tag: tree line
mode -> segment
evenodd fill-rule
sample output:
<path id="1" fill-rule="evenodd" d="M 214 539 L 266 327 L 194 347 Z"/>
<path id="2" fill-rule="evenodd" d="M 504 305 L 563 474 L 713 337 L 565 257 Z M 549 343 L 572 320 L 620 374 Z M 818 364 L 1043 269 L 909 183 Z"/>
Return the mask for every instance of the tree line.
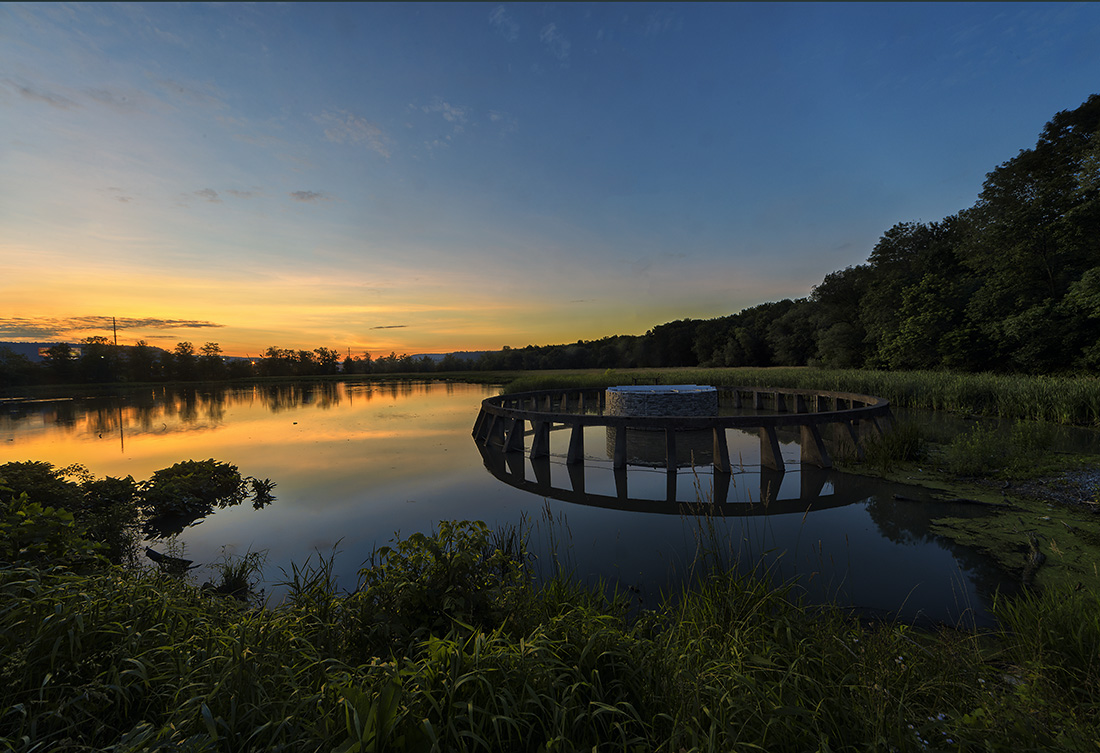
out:
<path id="1" fill-rule="evenodd" d="M 937 222 L 902 222 L 885 231 L 865 263 L 828 274 L 805 298 L 763 303 L 732 315 L 708 320 L 682 320 L 663 324 L 638 337 L 607 337 L 596 341 L 490 353 L 482 361 L 485 368 L 542 368 L 700 366 L 786 366 L 819 365 L 824 367 L 1095 374 L 1100 370 L 1100 95 L 1093 95 L 1076 110 L 1060 112 L 1045 126 L 1035 147 L 1025 150 L 988 173 L 977 203 Z"/>
<path id="2" fill-rule="evenodd" d="M 662 324 L 639 336 L 618 335 L 568 344 L 506 348 L 469 359 L 450 354 L 444 357 L 345 355 L 325 346 L 306 351 L 271 347 L 255 359 L 224 359 L 217 343 L 206 343 L 197 350 L 187 341 L 168 352 L 139 341 L 135 346 L 115 346 L 102 336 L 84 339 L 77 357 L 68 345 L 54 345 L 41 365 L 0 347 L 0 385 L 117 381 L 212 380 L 258 376 L 303 376 L 348 374 L 687 366 L 786 366 L 819 365 L 828 367 L 1093 374 L 1100 370 L 1100 97 L 1093 95 L 1078 108 L 1057 113 L 1044 127 L 1036 144 L 988 173 L 977 203 L 937 222 L 899 222 L 883 234 L 865 263 L 830 273 L 804 298 L 763 303 L 728 316 L 705 320 L 686 319 Z"/>
<path id="3" fill-rule="evenodd" d="M 417 357 L 393 353 L 376 358 L 367 353 L 342 357 L 339 351 L 324 346 L 305 351 L 271 346 L 255 358 L 225 357 L 218 342 L 207 342 L 197 349 L 191 342 L 179 342 L 170 350 L 152 346 L 142 339 L 133 345 L 116 345 L 101 335 L 81 339 L 76 347 L 66 343 L 55 344 L 45 351 L 41 362 L 34 362 L 6 347 L 0 347 L 0 386 L 21 386 L 37 384 L 86 384 L 127 382 L 216 381 L 257 377 L 312 377 L 338 374 L 413 373 L 468 368 L 469 364 L 450 355 L 438 363 L 428 356 Z"/>

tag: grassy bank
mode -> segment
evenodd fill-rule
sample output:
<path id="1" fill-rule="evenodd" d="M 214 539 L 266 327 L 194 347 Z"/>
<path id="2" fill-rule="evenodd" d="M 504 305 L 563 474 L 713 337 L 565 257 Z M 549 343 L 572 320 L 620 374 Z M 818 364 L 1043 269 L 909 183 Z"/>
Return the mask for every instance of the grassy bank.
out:
<path id="1" fill-rule="evenodd" d="M 1100 427 L 1100 379 L 1089 377 L 1054 377 L 919 371 L 911 372 L 861 370 L 834 370 L 807 368 L 696 368 L 692 369 L 647 369 L 594 372 L 529 373 L 507 383 L 507 391 L 521 391 L 570 386 L 603 387 L 630 383 L 635 379 L 649 381 L 656 379 L 665 384 L 690 383 L 737 386 L 762 386 L 845 391 L 884 397 L 896 406 L 1096 427 Z"/>
<path id="2" fill-rule="evenodd" d="M 1071 591 L 998 602 L 1002 629 L 984 634 L 864 622 L 834 610 L 802 607 L 793 591 L 715 569 L 674 605 L 632 614 L 625 602 L 555 579 L 537 588 L 526 575 L 522 553 L 478 524 L 453 523 L 428 536 L 414 536 L 378 553 L 351 593 L 337 592 L 325 561 L 291 571 L 286 602 L 263 610 L 208 595 L 180 580 L 106 567 L 80 576 L 62 567 L 0 566 L 0 740 L 14 750 L 552 751 L 909 750 L 1095 750 L 1100 699 L 1100 603 L 1093 593 Z"/>

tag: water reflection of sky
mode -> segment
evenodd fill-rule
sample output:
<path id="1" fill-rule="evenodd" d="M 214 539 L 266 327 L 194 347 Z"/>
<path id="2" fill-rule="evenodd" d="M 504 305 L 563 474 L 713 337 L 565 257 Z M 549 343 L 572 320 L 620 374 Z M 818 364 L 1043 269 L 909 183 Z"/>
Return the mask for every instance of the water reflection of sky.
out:
<path id="1" fill-rule="evenodd" d="M 550 540 L 569 546 L 563 560 L 580 577 L 640 588 L 646 599 L 656 601 L 660 587 L 687 575 L 699 536 L 747 569 L 765 562 L 779 580 L 797 577 L 811 600 L 829 598 L 870 610 L 950 619 L 966 606 L 982 609 L 994 589 L 1012 585 L 988 560 L 930 533 L 931 516 L 974 514 L 940 504 L 894 501 L 894 487 L 836 473 L 820 479 L 802 478 L 795 443 L 782 445 L 790 470 L 778 479 L 780 499 L 798 500 L 803 488 L 813 488 L 832 506 L 789 514 L 698 519 L 688 515 L 633 512 L 588 505 L 512 487 L 492 476 L 470 433 L 480 400 L 497 392 L 495 387 L 459 384 L 322 384 L 270 385 L 206 391 L 158 388 L 111 397 L 5 404 L 0 410 L 0 461 L 44 460 L 60 466 L 79 461 L 97 475 L 146 477 L 181 460 L 213 458 L 235 464 L 243 474 L 275 480 L 276 504 L 257 512 L 247 505 L 218 512 L 180 535 L 187 556 L 203 563 L 217 559 L 222 552 L 268 551 L 268 581 L 313 555 L 337 552 L 337 577 L 348 583 L 374 547 L 401 533 L 428 530 L 440 519 L 481 519 L 496 527 L 526 520 L 533 524 L 533 547 L 544 568 L 551 561 Z M 746 464 L 732 479 L 729 501 L 760 501 L 759 444 L 754 436 L 730 432 L 730 456 Z M 615 496 L 618 491 L 599 430 L 586 437 L 585 493 Z M 630 497 L 665 499 L 669 477 L 664 470 L 632 468 L 627 483 Z M 709 466 L 676 474 L 676 500 L 708 499 L 712 489 Z M 554 486 L 570 487 L 566 465 L 555 460 L 547 472 Z M 525 459 L 523 477 L 535 480 L 535 468 Z M 552 437 L 552 450 L 558 452 L 561 432 Z"/>

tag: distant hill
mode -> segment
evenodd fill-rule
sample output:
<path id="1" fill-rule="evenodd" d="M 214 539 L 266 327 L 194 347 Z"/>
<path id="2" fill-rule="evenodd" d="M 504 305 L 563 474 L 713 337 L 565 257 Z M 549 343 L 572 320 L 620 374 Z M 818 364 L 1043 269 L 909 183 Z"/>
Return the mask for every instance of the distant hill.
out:
<path id="1" fill-rule="evenodd" d="M 52 342 L 0 342 L 0 348 L 8 348 L 17 355 L 22 355 L 35 364 L 45 361 L 43 357 L 39 355 L 40 351 L 64 343 Z M 79 352 L 80 345 L 76 343 L 68 343 L 70 347 Z"/>

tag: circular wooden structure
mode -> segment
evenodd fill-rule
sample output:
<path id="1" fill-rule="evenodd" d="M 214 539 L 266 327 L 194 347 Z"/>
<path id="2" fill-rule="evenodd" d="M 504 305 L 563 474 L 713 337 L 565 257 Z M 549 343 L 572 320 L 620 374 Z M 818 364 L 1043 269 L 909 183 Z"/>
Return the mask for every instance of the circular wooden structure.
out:
<path id="1" fill-rule="evenodd" d="M 735 415 L 687 416 L 626 416 L 605 414 L 605 391 L 601 389 L 561 389 L 519 393 L 485 398 L 471 433 L 478 444 L 495 446 L 506 452 L 523 452 L 528 425 L 531 437 L 530 458 L 548 457 L 551 429 L 569 429 L 570 435 L 566 464 L 584 462 L 583 428 L 600 425 L 614 432 L 613 467 L 627 467 L 627 430 L 663 430 L 667 465 L 671 472 L 676 468 L 676 432 L 683 430 L 711 430 L 713 438 L 713 464 L 716 471 L 731 472 L 726 429 L 755 429 L 759 430 L 762 466 L 782 473 L 785 469 L 776 430 L 782 427 L 801 427 L 801 462 L 828 468 L 833 465 L 822 435 L 822 426 L 837 425 L 862 459 L 861 422 L 881 435 L 892 422 L 889 401 L 876 397 L 842 392 L 750 387 L 717 387 L 721 401 L 742 413 Z"/>

